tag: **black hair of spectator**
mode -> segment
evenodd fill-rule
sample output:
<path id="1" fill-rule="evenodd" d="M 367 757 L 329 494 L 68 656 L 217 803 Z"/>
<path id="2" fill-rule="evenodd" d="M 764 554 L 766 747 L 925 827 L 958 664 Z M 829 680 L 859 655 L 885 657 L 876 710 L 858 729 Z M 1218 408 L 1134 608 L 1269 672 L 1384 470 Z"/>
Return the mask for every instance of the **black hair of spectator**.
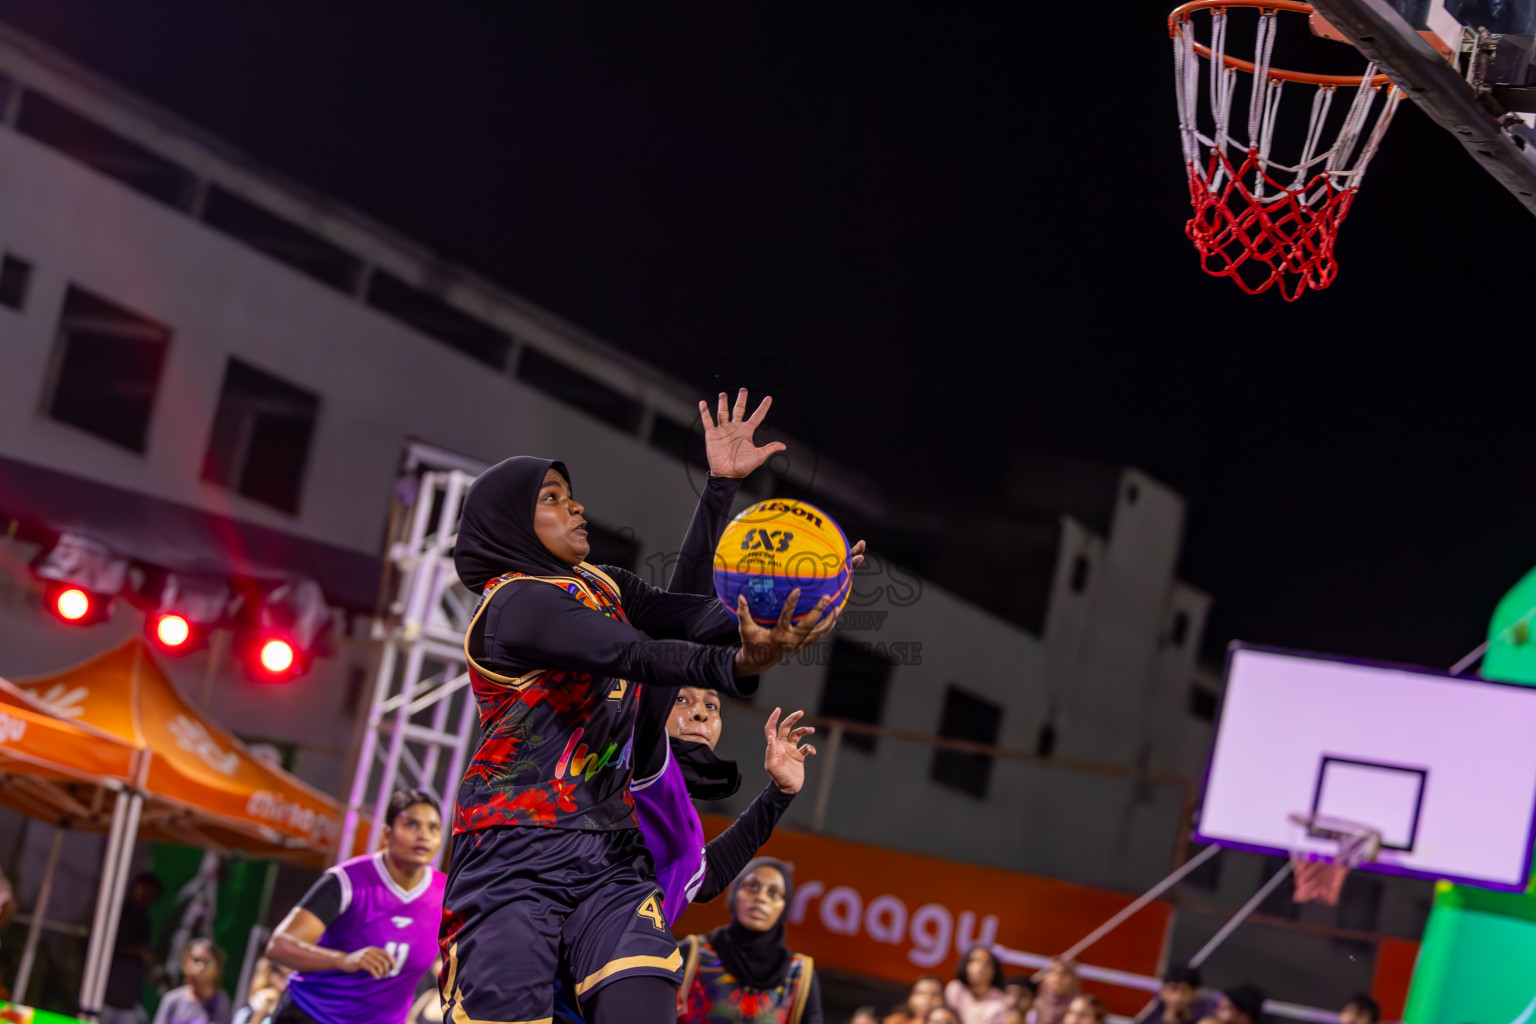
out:
<path id="1" fill-rule="evenodd" d="M 966 976 L 966 968 L 973 954 L 979 950 L 985 953 L 991 965 L 991 977 L 988 988 L 1002 988 L 1003 968 L 996 956 L 988 946 L 981 944 L 977 944 L 972 946 L 960 960 L 956 970 L 956 979 L 963 985 L 969 988 L 969 982 Z"/>
<path id="2" fill-rule="evenodd" d="M 1184 965 L 1176 965 L 1167 969 L 1163 976 L 1162 981 L 1166 984 L 1187 984 L 1196 989 L 1200 988 L 1202 984 L 1202 975 L 1197 968 Z"/>
<path id="3" fill-rule="evenodd" d="M 1258 1022 L 1262 1015 L 1263 1005 L 1266 998 L 1264 993 L 1256 986 L 1245 982 L 1227 989 L 1222 993 L 1241 1011 L 1248 1015 L 1252 1021 Z"/>
<path id="4" fill-rule="evenodd" d="M 218 969 L 222 971 L 226 963 L 226 952 L 210 938 L 204 937 L 196 937 L 186 943 L 182 950 L 182 957 L 193 955 L 195 950 L 200 947 L 206 950 L 209 956 L 213 958 Z"/>
<path id="5" fill-rule="evenodd" d="M 150 871 L 143 871 L 134 877 L 129 887 L 129 892 L 140 886 L 147 886 L 155 892 L 150 901 L 158 899 L 164 893 L 165 887 L 161 877 Z"/>
<path id="6" fill-rule="evenodd" d="M 1032 977 L 1024 975 L 1016 975 L 1005 978 L 1002 984 L 1003 989 L 1016 986 L 1027 990 L 1033 995 L 1038 995 L 1038 986 Z"/>
<path id="7" fill-rule="evenodd" d="M 421 804 L 427 804 L 436 809 L 438 805 L 436 799 L 429 794 L 421 790 L 408 790 L 402 789 L 394 791 L 387 806 L 385 819 L 386 827 L 392 828 L 398 816 L 411 807 Z"/>
<path id="8" fill-rule="evenodd" d="M 1353 1007 L 1367 1014 L 1373 1024 L 1381 1020 L 1381 1010 L 1379 1004 L 1369 995 L 1362 992 L 1353 996 L 1344 1004 L 1346 1008 Z"/>

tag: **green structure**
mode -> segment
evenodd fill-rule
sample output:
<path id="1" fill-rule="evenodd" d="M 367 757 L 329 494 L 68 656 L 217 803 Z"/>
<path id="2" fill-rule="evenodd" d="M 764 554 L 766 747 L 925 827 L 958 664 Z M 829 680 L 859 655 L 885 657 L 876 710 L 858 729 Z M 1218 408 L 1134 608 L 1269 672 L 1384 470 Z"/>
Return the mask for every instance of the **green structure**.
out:
<path id="1" fill-rule="evenodd" d="M 1536 882 L 1523 893 L 1504 893 L 1444 882 L 1437 884 L 1434 905 L 1427 923 L 1404 1016 L 1406 1024 L 1526 1024 L 1536 1018 Z M 1519 581 L 1498 604 L 1491 620 L 1481 674 L 1485 678 L 1536 686 L 1536 640 L 1531 633 L 1536 610 L 1536 573 L 1535 569 Z"/>
<path id="2" fill-rule="evenodd" d="M 35 1009 L 0 1000 L 0 1021 L 13 1022 L 20 1024 L 81 1024 L 78 1018 Z"/>

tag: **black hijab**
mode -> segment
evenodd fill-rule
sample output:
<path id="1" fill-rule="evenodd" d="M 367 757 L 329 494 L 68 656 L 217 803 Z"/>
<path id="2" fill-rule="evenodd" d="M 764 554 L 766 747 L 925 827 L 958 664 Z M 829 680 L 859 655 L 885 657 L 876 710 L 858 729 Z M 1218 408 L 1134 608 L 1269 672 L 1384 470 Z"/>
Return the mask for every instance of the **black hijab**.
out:
<path id="1" fill-rule="evenodd" d="M 706 743 L 669 737 L 672 756 L 681 770 L 689 797 L 700 800 L 723 800 L 733 795 L 740 788 L 741 778 L 735 762 L 719 758 Z"/>
<path id="2" fill-rule="evenodd" d="M 512 571 L 538 576 L 569 576 L 573 567 L 550 553 L 539 539 L 532 524 L 538 497 L 546 472 L 552 468 L 564 476 L 569 487 L 570 475 L 563 462 L 529 456 L 513 456 L 485 471 L 472 484 L 465 499 L 454 555 L 455 567 L 462 583 L 478 596 L 490 580 Z"/>
<path id="3" fill-rule="evenodd" d="M 773 989 L 784 982 L 794 954 L 784 945 L 784 932 L 793 898 L 792 866 L 773 858 L 759 857 L 749 862 L 730 885 L 727 892 L 732 919 L 730 923 L 709 933 L 706 939 L 719 955 L 726 970 L 746 987 L 761 990 Z M 763 932 L 754 931 L 739 923 L 736 916 L 736 896 L 744 880 L 758 867 L 772 867 L 782 874 L 785 884 L 785 901 L 783 910 L 773 927 Z"/>

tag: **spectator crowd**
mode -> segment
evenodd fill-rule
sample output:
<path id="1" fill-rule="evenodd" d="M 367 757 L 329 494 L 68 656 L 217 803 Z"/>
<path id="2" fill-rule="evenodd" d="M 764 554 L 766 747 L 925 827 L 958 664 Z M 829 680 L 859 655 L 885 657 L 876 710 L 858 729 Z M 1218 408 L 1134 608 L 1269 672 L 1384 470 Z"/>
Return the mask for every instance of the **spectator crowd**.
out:
<path id="1" fill-rule="evenodd" d="M 1001 965 L 990 949 L 977 945 L 961 961 L 954 979 L 946 982 L 936 974 L 924 975 L 915 980 L 905 1002 L 883 1014 L 874 1006 L 859 1007 L 848 1019 L 848 1024 L 1108 1024 L 1109 1015 L 1101 999 L 1084 992 L 1075 963 L 1054 959 L 1036 976 L 1005 976 Z M 1213 995 L 1206 995 L 1198 969 L 1178 965 L 1165 972 L 1157 995 L 1135 1018 L 1136 1024 L 1278 1024 L 1278 1019 L 1264 1013 L 1265 995 L 1255 984 L 1239 983 Z M 1380 1024 L 1381 1008 L 1370 995 L 1358 994 L 1346 1002 L 1338 1014 L 1338 1024 Z"/>
<path id="2" fill-rule="evenodd" d="M 264 956 L 254 961 L 243 991 L 226 988 L 226 953 L 209 937 L 193 937 L 162 967 L 153 949 L 150 908 L 165 890 L 159 878 L 146 872 L 134 879 L 126 895 L 99 1022 L 108 1024 L 326 1024 L 332 1013 L 308 1014 L 298 1006 L 306 997 L 293 990 L 300 985 L 337 985 L 350 1001 L 356 992 L 389 987 L 388 1009 L 347 1015 L 349 1020 L 381 1018 L 377 1024 L 439 1024 L 443 1019 L 436 981 L 444 965 L 431 954 L 407 958 L 403 944 L 326 940 L 361 888 L 376 881 L 407 901 L 390 912 L 399 913 L 417 893 L 432 893 L 421 905 L 432 949 L 442 906 L 441 889 L 432 886 L 442 823 L 426 794 L 401 791 L 390 801 L 384 849 L 351 862 L 359 873 L 346 875 L 346 864 L 328 871 L 278 925 Z M 931 973 L 917 978 L 902 1003 L 886 1010 L 864 1005 L 844 1019 L 852 1024 L 1110 1024 L 1105 1004 L 1084 989 L 1076 963 L 1055 959 L 1034 975 L 1007 975 L 992 948 L 979 944 L 968 950 L 949 981 Z M 784 913 L 792 887 L 791 867 L 766 857 L 751 861 L 731 886 L 733 927 L 685 939 L 684 944 L 712 952 L 719 970 L 746 980 L 713 981 L 710 992 L 733 1006 L 744 1006 L 774 986 L 793 981 L 799 957 L 786 945 Z M 1156 995 L 1135 1018 L 1136 1024 L 1280 1024 L 1265 1013 L 1265 993 L 1251 983 L 1237 984 L 1218 992 L 1206 990 L 1198 969 L 1177 965 L 1165 971 Z M 700 1010 L 698 992 L 679 1002 L 681 1021 L 743 1020 L 751 1024 L 820 1024 L 838 1019 L 824 1015 L 808 959 L 803 983 L 809 997 L 762 1014 L 720 1017 Z M 1350 998 L 1338 1014 L 1338 1024 L 1380 1024 L 1381 1009 L 1369 995 Z M 8 884 L 0 883 L 0 923 L 16 906 Z M 160 992 L 152 1018 L 141 1005 L 146 986 Z M 405 918 L 387 917 L 398 930 Z M 762 960 L 761 979 L 752 967 Z"/>

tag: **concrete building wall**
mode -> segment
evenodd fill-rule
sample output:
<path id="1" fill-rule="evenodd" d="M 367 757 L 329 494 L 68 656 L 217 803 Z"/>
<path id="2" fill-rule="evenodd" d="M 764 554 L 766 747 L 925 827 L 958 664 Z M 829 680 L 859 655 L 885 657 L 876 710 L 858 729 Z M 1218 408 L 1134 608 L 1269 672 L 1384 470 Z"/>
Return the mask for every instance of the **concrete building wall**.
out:
<path id="1" fill-rule="evenodd" d="M 647 441 L 644 420 L 661 414 L 685 423 L 692 415 L 687 389 L 470 276 L 436 264 L 386 232 L 235 160 L 174 122 L 23 52 L 0 33 L 0 73 L 71 104 L 192 170 L 356 252 L 367 264 L 410 279 L 531 348 L 557 356 L 644 406 L 639 429 L 618 429 L 516 378 L 514 365 L 496 370 L 309 276 L 10 127 L 0 127 L 0 249 L 32 264 L 32 279 L 21 311 L 0 308 L 0 455 L 359 552 L 379 553 L 388 501 L 406 441 L 415 438 L 487 463 L 523 451 L 565 458 L 591 519 L 610 530 L 633 530 L 644 574 L 678 544 L 695 500 L 688 469 Z M 1208 599 L 1175 579 L 1185 513 L 1181 498 L 1141 472 L 1126 470 L 1107 531 L 1063 515 L 1043 629 L 1036 633 L 888 562 L 859 576 L 854 608 L 886 614 L 845 635 L 876 646 L 895 661 L 881 725 L 925 737 L 937 733 L 950 686 L 1000 707 L 998 746 L 1033 752 L 1046 725 L 1058 735 L 1054 758 L 1098 761 L 1124 770 L 1115 778 L 1029 760 L 997 759 L 983 799 L 932 781 L 932 746 L 885 736 L 872 753 L 840 749 L 825 825 L 832 835 L 938 856 L 1135 890 L 1166 872 L 1179 826 L 1183 792 L 1139 779 L 1137 772 L 1175 773 L 1204 758 L 1205 728 L 1183 712 Z M 227 659 L 210 673 L 208 652 L 166 662 L 179 687 L 243 736 L 298 745 L 297 774 L 332 792 L 344 792 L 350 746 L 371 678 L 374 647 L 352 638 L 301 680 L 284 686 L 254 683 Z M 50 417 L 46 410 L 64 295 L 74 285 L 168 327 L 172 336 L 143 454 L 133 453 Z M 226 364 L 232 356 L 316 394 L 321 404 L 296 515 L 285 514 L 200 478 Z M 0 672 L 17 677 L 57 670 L 141 629 L 139 614 L 120 604 L 112 623 L 82 632 L 46 617 L 23 569 L 32 551 L 13 545 L 0 594 Z M 812 662 L 774 671 L 751 711 L 733 710 L 724 749 L 750 768 L 761 762 L 761 721 L 773 705 L 817 709 L 826 685 L 827 665 Z M 848 471 L 817 458 L 816 487 L 878 508 L 882 496 Z M 1184 644 L 1167 643 L 1173 614 L 1189 617 Z M 791 824 L 810 823 L 810 791 L 790 811 Z M 988 572 L 987 551 L 955 553 Z"/>

